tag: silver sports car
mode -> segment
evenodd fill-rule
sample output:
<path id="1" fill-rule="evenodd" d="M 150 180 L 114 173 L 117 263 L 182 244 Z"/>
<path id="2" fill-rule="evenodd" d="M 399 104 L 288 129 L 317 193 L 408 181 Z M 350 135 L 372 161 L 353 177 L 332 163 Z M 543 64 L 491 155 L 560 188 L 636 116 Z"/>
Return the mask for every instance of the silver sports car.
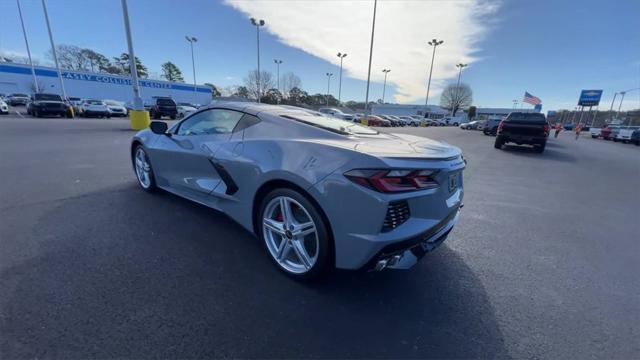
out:
<path id="1" fill-rule="evenodd" d="M 131 157 L 139 185 L 146 191 L 161 189 L 221 211 L 258 236 L 277 267 L 294 278 L 307 279 L 319 276 L 333 268 L 381 270 L 385 268 L 408 268 L 442 243 L 458 220 L 463 196 L 462 172 L 466 164 L 458 148 L 421 137 L 383 133 L 357 124 L 325 116 L 300 108 L 232 102 L 220 103 L 200 109 L 169 128 L 165 122 L 153 121 L 150 128 L 135 134 L 131 146 Z"/>

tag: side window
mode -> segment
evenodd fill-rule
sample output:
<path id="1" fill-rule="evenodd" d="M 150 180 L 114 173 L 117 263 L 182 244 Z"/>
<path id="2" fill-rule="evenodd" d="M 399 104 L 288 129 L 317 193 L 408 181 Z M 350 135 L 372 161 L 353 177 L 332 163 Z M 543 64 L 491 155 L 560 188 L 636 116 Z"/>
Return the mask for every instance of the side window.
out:
<path id="1" fill-rule="evenodd" d="M 231 133 L 238 123 L 243 115 L 243 113 L 231 110 L 221 109 L 210 109 L 195 114 L 182 122 L 177 130 L 177 135 L 187 136 L 194 135 L 220 134 Z"/>
<path id="2" fill-rule="evenodd" d="M 247 114 L 244 114 L 239 122 L 233 131 L 236 132 L 241 131 L 260 122 L 259 118 L 255 116 Z"/>

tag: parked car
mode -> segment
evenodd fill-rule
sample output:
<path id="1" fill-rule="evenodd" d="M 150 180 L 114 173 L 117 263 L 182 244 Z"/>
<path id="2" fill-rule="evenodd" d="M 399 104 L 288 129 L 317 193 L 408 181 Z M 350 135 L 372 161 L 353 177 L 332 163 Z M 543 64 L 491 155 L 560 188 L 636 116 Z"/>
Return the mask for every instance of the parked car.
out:
<path id="1" fill-rule="evenodd" d="M 431 126 L 446 126 L 446 123 L 443 121 L 439 119 L 427 119 L 428 125 Z"/>
<path id="2" fill-rule="evenodd" d="M 73 118 L 73 113 L 70 105 L 63 101 L 62 97 L 57 94 L 41 93 L 37 93 L 32 95 L 31 99 L 27 105 L 27 114 L 38 118 L 49 115 Z"/>
<path id="3" fill-rule="evenodd" d="M 389 115 L 376 114 L 378 117 L 389 122 L 390 126 L 395 127 L 400 126 L 400 122 L 388 116 Z"/>
<path id="4" fill-rule="evenodd" d="M 539 113 L 517 112 L 511 112 L 505 119 L 500 122 L 497 128 L 497 134 L 494 145 L 495 149 L 501 149 L 504 144 L 509 143 L 515 143 L 518 145 L 532 145 L 536 151 L 542 153 L 545 149 L 548 136 L 550 131 L 550 127 L 544 114 Z"/>
<path id="5" fill-rule="evenodd" d="M 353 114 L 349 114 L 345 113 L 341 110 L 336 108 L 327 107 L 323 107 L 323 108 L 318 109 L 318 111 L 324 114 L 328 115 L 344 120 L 350 121 L 354 121 L 355 118 Z"/>
<path id="6" fill-rule="evenodd" d="M 609 135 L 609 138 L 615 142 L 619 141 L 618 136 L 622 128 L 622 126 L 611 126 L 611 131 Z"/>
<path id="7" fill-rule="evenodd" d="M 487 119 L 486 123 L 483 129 L 483 133 L 486 135 L 490 135 L 495 136 L 497 132 L 498 126 L 502 120 L 503 119 L 498 117 L 495 117 Z"/>
<path id="8" fill-rule="evenodd" d="M 605 140 L 610 140 L 610 137 L 613 125 L 605 125 L 604 127 L 600 129 L 600 137 Z"/>
<path id="9" fill-rule="evenodd" d="M 9 114 L 9 110 L 8 105 L 4 100 L 3 98 L 0 98 L 0 114 L 4 115 Z"/>
<path id="10" fill-rule="evenodd" d="M 475 129 L 475 128 L 479 122 L 480 121 L 470 121 L 472 122 L 464 123 L 463 123 L 459 125 L 460 129 L 468 130 Z"/>
<path id="11" fill-rule="evenodd" d="M 131 160 L 140 189 L 151 192 L 159 188 L 223 212 L 260 239 L 274 265 L 285 274 L 295 279 L 306 280 L 322 276 L 333 268 L 360 269 L 409 268 L 427 253 L 441 245 L 457 222 L 464 193 L 462 175 L 465 163 L 460 150 L 450 145 L 410 135 L 392 135 L 354 124 L 345 127 L 343 121 L 271 105 L 226 102 L 221 106 L 210 106 L 168 128 L 166 121 L 152 121 L 150 128 L 135 134 L 131 144 Z M 343 214 L 356 214 L 367 221 L 357 221 Z M 316 159 L 313 166 L 300 159 Z M 238 144 L 243 154 L 238 156 Z"/>
<path id="12" fill-rule="evenodd" d="M 155 97 L 152 101 L 149 108 L 150 117 L 154 119 L 160 119 L 163 117 L 168 117 L 173 120 L 177 118 L 178 113 L 177 106 L 176 102 L 171 98 L 167 97 Z"/>
<path id="13" fill-rule="evenodd" d="M 197 108 L 190 106 L 182 105 L 178 105 L 177 108 L 178 114 L 178 118 L 183 118 L 188 115 L 198 110 L 197 109 Z"/>
<path id="14" fill-rule="evenodd" d="M 444 117 L 441 121 L 445 125 L 459 126 L 462 123 L 468 121 L 466 115 L 462 115 L 464 116 L 454 116 L 456 117 L 448 116 Z"/>
<path id="15" fill-rule="evenodd" d="M 410 116 L 400 116 L 399 118 L 403 120 L 405 123 L 406 124 L 410 126 L 419 126 L 421 122 L 421 120 L 416 119 Z"/>
<path id="16" fill-rule="evenodd" d="M 82 103 L 80 115 L 84 117 L 92 117 L 109 118 L 111 117 L 111 113 L 106 103 L 101 100 L 89 99 L 85 99 Z"/>
<path id="17" fill-rule="evenodd" d="M 370 126 L 387 127 L 391 127 L 391 122 L 388 120 L 382 118 L 377 115 L 368 115 L 367 118 L 369 127 Z"/>
<path id="18" fill-rule="evenodd" d="M 630 141 L 637 146 L 640 146 L 640 127 L 639 129 L 635 129 L 632 134 L 631 137 Z"/>
<path id="19" fill-rule="evenodd" d="M 74 114 L 78 114 L 82 111 L 81 110 L 82 99 L 78 97 L 67 97 L 67 103 L 73 108 Z"/>
<path id="20" fill-rule="evenodd" d="M 601 136 L 601 128 L 595 128 L 591 127 L 589 131 L 592 138 L 597 138 Z M 552 128 L 554 127 L 553 125 Z"/>
<path id="21" fill-rule="evenodd" d="M 107 106 L 110 113 L 110 116 L 115 117 L 126 117 L 128 114 L 128 110 L 124 105 L 123 103 L 115 100 L 103 100 L 103 101 Z"/>
<path id="22" fill-rule="evenodd" d="M 634 131 L 640 127 L 636 126 L 624 126 L 622 127 L 621 127 L 619 132 L 617 133 L 615 138 L 614 141 L 621 141 L 625 143 L 631 141 L 631 138 Z"/>
<path id="23" fill-rule="evenodd" d="M 11 106 L 26 106 L 30 100 L 30 98 L 27 94 L 19 93 L 14 93 L 9 95 L 7 99 L 7 103 Z"/>

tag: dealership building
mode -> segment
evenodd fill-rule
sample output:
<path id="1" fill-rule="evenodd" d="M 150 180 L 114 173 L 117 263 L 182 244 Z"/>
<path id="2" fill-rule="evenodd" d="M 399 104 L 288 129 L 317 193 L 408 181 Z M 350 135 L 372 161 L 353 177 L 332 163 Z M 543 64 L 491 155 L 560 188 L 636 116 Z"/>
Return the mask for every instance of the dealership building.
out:
<path id="1" fill-rule="evenodd" d="M 133 96 L 132 81 L 130 77 L 104 73 L 98 73 L 70 70 L 62 70 L 62 76 L 67 96 L 85 99 L 107 99 L 125 102 L 131 102 Z M 140 94 L 143 100 L 147 102 L 155 96 L 165 96 L 173 98 L 177 102 L 187 102 L 197 104 L 210 104 L 212 97 L 211 87 L 205 86 L 195 86 L 182 83 L 144 79 L 139 79 Z M 6 94 L 17 93 L 33 94 L 35 87 L 30 65 L 0 62 L 0 93 Z M 35 66 L 36 81 L 41 92 L 62 94 L 56 68 Z"/>
<path id="2" fill-rule="evenodd" d="M 427 106 L 423 105 L 399 104 L 376 104 L 372 106 L 372 114 L 392 115 L 403 116 L 419 115 L 423 116 L 427 113 L 431 119 L 439 119 L 451 114 L 450 111 L 438 106 L 431 105 Z M 492 108 L 484 108 L 478 107 L 476 110 L 476 119 L 482 120 L 487 119 L 490 117 L 504 117 L 513 111 L 526 112 L 540 112 L 535 109 Z"/>

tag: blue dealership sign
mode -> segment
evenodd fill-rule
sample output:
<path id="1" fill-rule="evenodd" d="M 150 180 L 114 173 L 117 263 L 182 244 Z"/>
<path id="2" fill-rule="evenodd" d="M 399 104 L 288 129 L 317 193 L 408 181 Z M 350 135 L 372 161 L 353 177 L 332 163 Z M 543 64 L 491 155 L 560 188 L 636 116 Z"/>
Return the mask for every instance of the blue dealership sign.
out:
<path id="1" fill-rule="evenodd" d="M 598 106 L 602 95 L 603 90 L 582 90 L 580 96 L 578 104 L 580 106 Z"/>

